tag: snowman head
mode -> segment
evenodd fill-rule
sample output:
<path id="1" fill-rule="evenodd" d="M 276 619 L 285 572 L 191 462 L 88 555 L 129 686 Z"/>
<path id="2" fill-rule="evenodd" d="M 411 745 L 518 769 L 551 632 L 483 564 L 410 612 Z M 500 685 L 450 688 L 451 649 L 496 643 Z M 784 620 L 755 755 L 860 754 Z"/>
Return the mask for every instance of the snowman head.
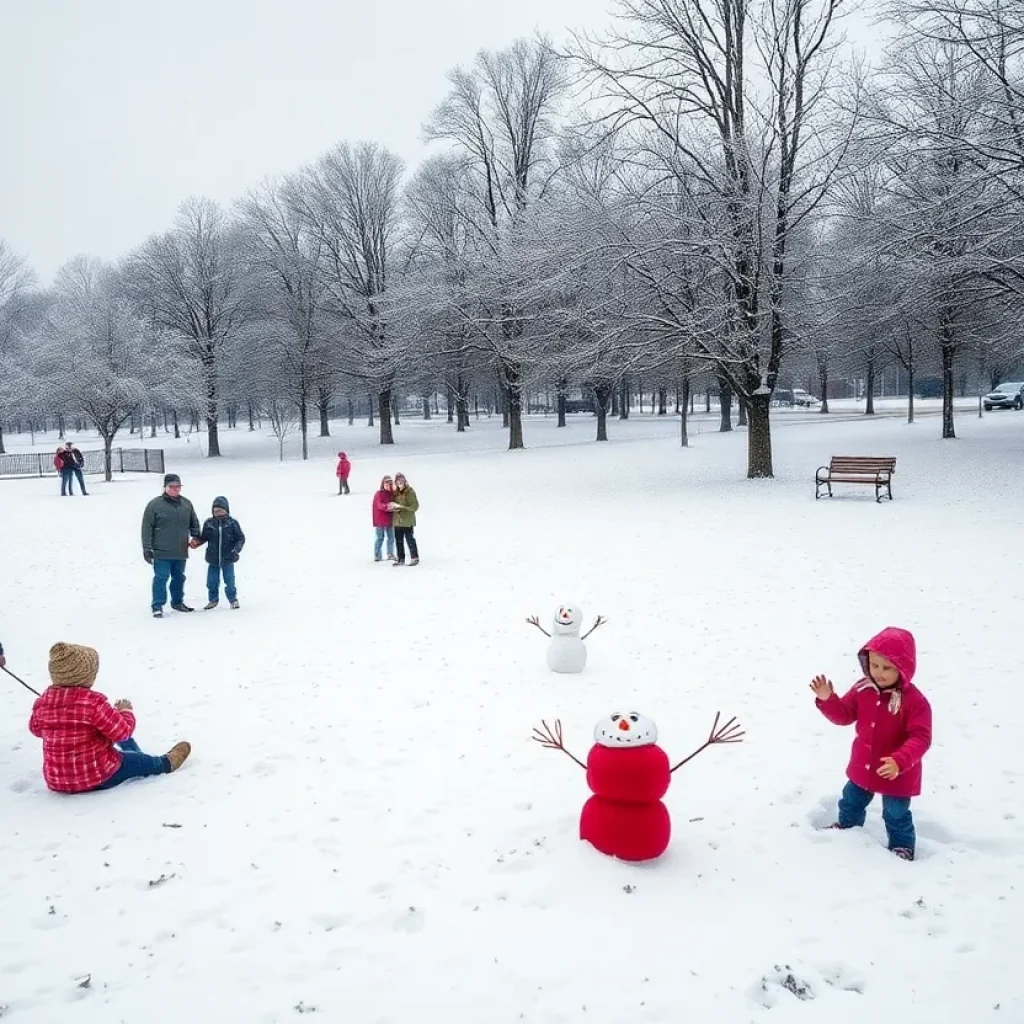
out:
<path id="1" fill-rule="evenodd" d="M 570 604 L 563 604 L 556 610 L 553 620 L 553 634 L 558 635 L 574 635 L 579 634 L 583 618 L 582 610 L 577 606 Z"/>
<path id="2" fill-rule="evenodd" d="M 656 743 L 658 736 L 657 726 L 649 717 L 636 712 L 615 712 L 599 721 L 595 727 L 594 738 L 598 745 L 611 748 L 644 746 Z"/>

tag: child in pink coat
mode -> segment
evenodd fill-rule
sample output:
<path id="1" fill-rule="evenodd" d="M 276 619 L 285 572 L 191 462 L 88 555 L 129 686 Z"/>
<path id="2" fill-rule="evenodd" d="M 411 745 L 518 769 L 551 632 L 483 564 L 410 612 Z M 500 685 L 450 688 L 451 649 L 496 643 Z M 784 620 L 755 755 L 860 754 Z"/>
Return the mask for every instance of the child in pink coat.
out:
<path id="1" fill-rule="evenodd" d="M 382 551 L 385 539 L 387 543 L 387 558 L 390 562 L 395 560 L 395 535 L 393 525 L 393 513 L 389 508 L 390 503 L 394 500 L 393 480 L 389 475 L 382 478 L 379 490 L 374 495 L 372 502 L 372 523 L 375 530 L 374 560 L 378 562 L 382 561 Z"/>
<path id="2" fill-rule="evenodd" d="M 350 493 L 348 479 L 351 469 L 351 463 L 344 451 L 338 453 L 338 462 L 336 470 L 336 474 L 339 484 L 339 495 Z"/>
<path id="3" fill-rule="evenodd" d="M 841 698 L 834 692 L 830 681 L 820 674 L 811 684 L 818 708 L 827 719 L 837 725 L 856 725 L 847 775 L 848 780 L 838 805 L 838 820 L 829 828 L 842 829 L 864 826 L 866 810 L 876 793 L 882 796 L 882 816 L 887 832 L 889 849 L 904 860 L 915 859 L 916 837 L 909 801 L 921 793 L 922 774 L 921 761 L 932 743 L 932 712 L 928 700 L 913 683 L 916 666 L 916 644 L 910 632 L 890 626 L 868 642 L 858 654 L 864 677 Z"/>

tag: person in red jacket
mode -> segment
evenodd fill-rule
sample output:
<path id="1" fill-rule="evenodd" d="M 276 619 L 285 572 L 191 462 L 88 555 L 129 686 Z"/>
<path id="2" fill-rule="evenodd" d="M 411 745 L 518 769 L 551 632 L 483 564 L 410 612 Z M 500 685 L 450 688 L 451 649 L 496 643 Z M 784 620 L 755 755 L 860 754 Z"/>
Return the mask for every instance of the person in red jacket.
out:
<path id="1" fill-rule="evenodd" d="M 112 788 L 130 779 L 172 772 L 180 767 L 192 750 L 188 742 L 178 742 L 165 756 L 144 755 L 133 738 L 136 722 L 130 701 L 120 700 L 111 705 L 104 696 L 92 689 L 99 669 L 99 654 L 94 648 L 60 642 L 53 645 L 48 656 L 51 684 L 34 703 L 29 726 L 30 732 L 43 740 L 43 775 L 49 790 L 62 793 L 78 793 Z"/>
<path id="2" fill-rule="evenodd" d="M 390 562 L 395 560 L 395 537 L 393 525 L 393 514 L 388 507 L 394 499 L 394 492 L 393 481 L 389 475 L 382 478 L 379 490 L 375 493 L 372 502 L 372 523 L 375 530 L 374 559 L 377 563 L 382 561 L 382 551 L 385 540 L 387 544 L 387 558 Z"/>
<path id="3" fill-rule="evenodd" d="M 351 470 L 351 463 L 344 451 L 338 453 L 338 462 L 336 470 L 336 474 L 339 484 L 339 494 L 349 494 L 350 490 L 348 482 L 348 478 Z"/>
<path id="4" fill-rule="evenodd" d="M 890 626 L 868 642 L 858 654 L 864 677 L 841 698 L 834 692 L 831 682 L 819 674 L 811 684 L 818 708 L 828 720 L 839 726 L 855 724 L 856 728 L 847 774 L 848 780 L 838 805 L 838 819 L 830 828 L 847 829 L 864 825 L 868 805 L 876 794 L 882 795 L 882 816 L 887 832 L 889 849 L 904 860 L 915 859 L 916 836 L 909 802 L 921 793 L 922 775 L 921 761 L 932 741 L 932 712 L 928 700 L 913 683 L 916 667 L 916 645 L 911 632 Z"/>

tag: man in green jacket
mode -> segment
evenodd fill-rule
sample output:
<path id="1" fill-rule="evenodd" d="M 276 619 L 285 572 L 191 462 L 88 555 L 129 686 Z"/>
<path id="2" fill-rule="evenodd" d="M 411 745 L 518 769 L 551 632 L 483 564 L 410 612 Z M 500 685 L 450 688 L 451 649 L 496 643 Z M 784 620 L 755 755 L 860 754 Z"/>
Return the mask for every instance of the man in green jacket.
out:
<path id="1" fill-rule="evenodd" d="M 180 612 L 191 612 L 195 610 L 184 603 L 185 566 L 191 542 L 200 536 L 200 525 L 192 503 L 181 495 L 182 482 L 177 474 L 167 474 L 164 478 L 164 491 L 147 504 L 142 521 L 142 546 L 145 561 L 153 566 L 152 613 L 154 618 L 163 618 L 163 608 L 167 601 L 168 581 L 170 585 L 171 608 Z"/>

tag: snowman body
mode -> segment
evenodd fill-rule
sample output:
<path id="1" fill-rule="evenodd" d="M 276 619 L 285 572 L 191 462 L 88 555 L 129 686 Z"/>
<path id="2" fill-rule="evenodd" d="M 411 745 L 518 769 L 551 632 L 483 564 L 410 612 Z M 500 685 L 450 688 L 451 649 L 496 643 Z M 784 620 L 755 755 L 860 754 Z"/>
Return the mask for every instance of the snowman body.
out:
<path id="1" fill-rule="evenodd" d="M 671 819 L 662 799 L 670 786 L 671 774 L 668 756 L 657 744 L 657 729 L 653 722 L 635 712 L 613 714 L 599 722 L 595 730 L 595 743 L 587 757 L 587 784 L 593 794 L 583 807 L 580 820 L 580 837 L 606 855 L 633 862 L 649 861 L 661 856 L 668 847 L 671 836 Z"/>
<path id="2" fill-rule="evenodd" d="M 587 660 L 587 650 L 580 634 L 583 614 L 579 606 L 563 605 L 556 611 L 552 625 L 552 631 L 547 653 L 547 664 L 551 671 L 565 674 L 580 673 L 584 670 Z"/>

